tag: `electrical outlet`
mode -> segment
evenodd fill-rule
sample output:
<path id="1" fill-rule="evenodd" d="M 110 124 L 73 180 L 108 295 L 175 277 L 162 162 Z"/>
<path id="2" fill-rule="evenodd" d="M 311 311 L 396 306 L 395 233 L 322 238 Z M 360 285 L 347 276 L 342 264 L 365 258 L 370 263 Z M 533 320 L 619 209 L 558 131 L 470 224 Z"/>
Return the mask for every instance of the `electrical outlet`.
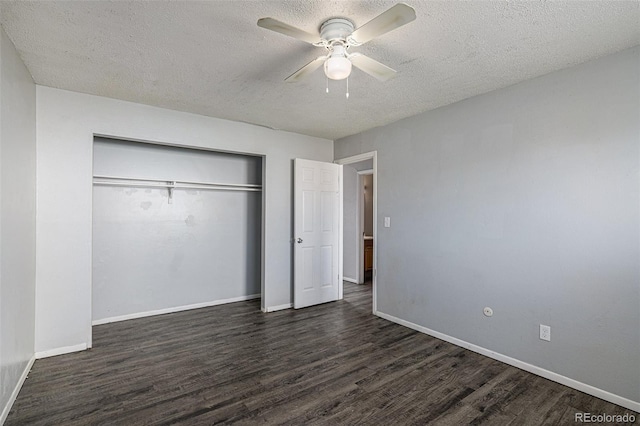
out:
<path id="1" fill-rule="evenodd" d="M 389 228 L 390 226 L 390 217 L 384 217 L 384 227 Z"/>
<path id="2" fill-rule="evenodd" d="M 549 341 L 551 340 L 551 327 L 549 326 L 540 324 L 540 334 L 539 338 L 542 340 Z"/>
<path id="3" fill-rule="evenodd" d="M 491 317 L 493 315 L 493 311 L 492 308 L 488 307 L 485 307 L 483 310 L 484 315 L 488 317 Z"/>

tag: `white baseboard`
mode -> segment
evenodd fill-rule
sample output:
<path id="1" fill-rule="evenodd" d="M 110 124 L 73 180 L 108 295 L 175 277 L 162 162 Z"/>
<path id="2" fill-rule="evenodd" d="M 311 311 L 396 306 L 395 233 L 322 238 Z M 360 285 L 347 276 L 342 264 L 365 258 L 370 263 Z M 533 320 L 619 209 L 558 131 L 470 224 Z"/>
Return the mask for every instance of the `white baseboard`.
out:
<path id="1" fill-rule="evenodd" d="M 50 350 L 40 351 L 35 353 L 35 358 L 38 359 L 46 358 L 65 354 L 69 353 L 82 351 L 87 349 L 88 345 L 85 343 L 69 346 L 51 349 Z"/>
<path id="2" fill-rule="evenodd" d="M 287 304 L 286 304 L 268 307 L 266 308 L 266 312 L 273 312 L 281 310 L 289 309 L 293 307 L 293 304 L 291 303 Z"/>
<path id="3" fill-rule="evenodd" d="M 207 307 L 255 299 L 262 296 L 259 294 L 251 294 L 253 295 L 241 296 L 227 299 L 223 299 L 212 301 L 194 304 L 149 311 L 130 314 L 106 318 L 92 321 L 92 325 L 99 325 L 133 319 L 178 312 Z"/>
<path id="4" fill-rule="evenodd" d="M 27 363 L 6 405 L 4 406 L 0 415 L 0 425 L 3 425 L 6 420 L 11 409 L 31 369 L 36 358 L 34 354 Z"/>
<path id="5" fill-rule="evenodd" d="M 357 280 L 351 278 L 345 277 L 343 277 L 343 281 L 345 281 L 350 282 L 355 284 L 359 284 Z"/>
<path id="6" fill-rule="evenodd" d="M 590 385 L 578 381 L 548 370 L 470 343 L 410 322 L 379 311 L 375 314 L 380 317 L 420 332 L 445 341 L 488 357 L 505 363 L 545 378 L 610 402 L 640 413 L 640 402 L 634 401 Z"/>

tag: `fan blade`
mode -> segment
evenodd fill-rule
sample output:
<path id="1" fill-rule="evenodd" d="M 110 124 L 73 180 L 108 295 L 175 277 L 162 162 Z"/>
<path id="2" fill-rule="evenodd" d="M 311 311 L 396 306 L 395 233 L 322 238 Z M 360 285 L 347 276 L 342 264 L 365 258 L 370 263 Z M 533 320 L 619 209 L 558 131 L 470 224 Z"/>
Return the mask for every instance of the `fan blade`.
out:
<path id="1" fill-rule="evenodd" d="M 262 18 L 257 21 L 257 26 L 280 33 L 306 42 L 313 44 L 321 41 L 319 35 L 315 35 L 302 30 L 272 18 Z"/>
<path id="2" fill-rule="evenodd" d="M 385 81 L 395 76 L 396 71 L 391 68 L 360 53 L 355 53 L 349 56 L 349 58 L 354 66 L 381 81 Z"/>
<path id="3" fill-rule="evenodd" d="M 321 56 L 316 58 L 285 79 L 286 82 L 293 82 L 298 81 L 306 77 L 312 73 L 320 67 L 326 60 L 329 56 Z"/>
<path id="4" fill-rule="evenodd" d="M 347 39 L 355 41 L 355 45 L 362 44 L 404 25 L 416 19 L 415 9 L 403 3 L 399 3 L 371 20 L 354 31 Z"/>

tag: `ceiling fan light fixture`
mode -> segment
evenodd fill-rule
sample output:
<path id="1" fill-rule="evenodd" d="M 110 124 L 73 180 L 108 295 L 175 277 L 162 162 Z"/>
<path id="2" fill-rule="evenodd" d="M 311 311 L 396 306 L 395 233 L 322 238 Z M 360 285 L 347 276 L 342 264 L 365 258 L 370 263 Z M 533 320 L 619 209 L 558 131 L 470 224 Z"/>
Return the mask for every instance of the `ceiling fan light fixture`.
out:
<path id="1" fill-rule="evenodd" d="M 341 80 L 346 78 L 350 75 L 352 67 L 352 63 L 348 58 L 346 48 L 343 44 L 335 44 L 330 47 L 331 52 L 329 58 L 325 61 L 324 66 L 325 75 L 330 79 L 335 80 Z"/>
<path id="2" fill-rule="evenodd" d="M 350 75 L 352 67 L 351 61 L 347 58 L 343 56 L 332 56 L 325 61 L 324 68 L 325 74 L 329 79 L 336 80 L 342 80 L 346 78 Z"/>

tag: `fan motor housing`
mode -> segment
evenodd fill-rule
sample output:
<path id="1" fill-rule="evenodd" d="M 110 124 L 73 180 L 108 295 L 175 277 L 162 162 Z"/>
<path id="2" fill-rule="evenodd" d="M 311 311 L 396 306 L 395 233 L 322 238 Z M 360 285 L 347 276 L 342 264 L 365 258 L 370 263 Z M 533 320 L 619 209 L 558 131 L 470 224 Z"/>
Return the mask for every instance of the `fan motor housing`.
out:
<path id="1" fill-rule="evenodd" d="M 347 37 L 354 31 L 354 24 L 347 19 L 343 18 L 334 18 L 326 21 L 321 25 L 320 30 L 320 34 L 322 39 L 330 42 L 340 40 L 345 41 Z"/>

